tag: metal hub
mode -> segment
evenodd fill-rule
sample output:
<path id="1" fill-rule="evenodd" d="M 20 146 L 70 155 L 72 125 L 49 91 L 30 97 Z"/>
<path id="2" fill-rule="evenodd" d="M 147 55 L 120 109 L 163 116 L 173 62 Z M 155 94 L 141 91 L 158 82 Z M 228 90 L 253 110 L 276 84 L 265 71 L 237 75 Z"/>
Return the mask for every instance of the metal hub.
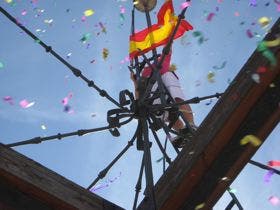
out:
<path id="1" fill-rule="evenodd" d="M 136 9 L 142 12 L 149 11 L 153 10 L 156 5 L 157 1 L 158 0 L 134 0 L 134 4 Z"/>

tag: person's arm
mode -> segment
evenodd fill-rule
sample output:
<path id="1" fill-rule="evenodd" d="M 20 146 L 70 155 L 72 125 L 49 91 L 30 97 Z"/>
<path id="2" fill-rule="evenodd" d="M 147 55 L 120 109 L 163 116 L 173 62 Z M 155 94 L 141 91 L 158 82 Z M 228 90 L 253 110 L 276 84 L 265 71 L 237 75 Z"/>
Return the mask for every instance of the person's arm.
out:
<path id="1" fill-rule="evenodd" d="M 130 77 L 130 78 L 133 82 L 135 90 L 134 92 L 135 96 L 135 99 L 138 99 L 139 97 L 138 84 L 137 85 L 136 75 L 135 74 L 131 72 Z"/>

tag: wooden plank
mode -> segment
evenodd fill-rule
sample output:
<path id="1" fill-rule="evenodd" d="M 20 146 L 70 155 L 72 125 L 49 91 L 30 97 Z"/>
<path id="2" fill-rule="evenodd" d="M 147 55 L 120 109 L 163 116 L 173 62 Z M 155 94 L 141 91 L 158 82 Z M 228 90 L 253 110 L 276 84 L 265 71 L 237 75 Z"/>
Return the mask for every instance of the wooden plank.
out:
<path id="1" fill-rule="evenodd" d="M 11 186 L 33 198 L 46 204 L 53 209 L 64 209 L 68 210 L 79 209 L 88 210 L 92 209 L 113 210 L 118 210 L 122 208 L 92 193 L 43 166 L 38 163 L 11 149 L 6 147 L 2 144 L 0 144 L 0 180 L 1 180 L 7 183 Z"/>
<path id="2" fill-rule="evenodd" d="M 159 209 L 194 209 L 194 202 L 186 208 L 186 201 L 191 202 L 190 197 L 196 201 L 196 205 L 203 201 L 207 198 L 193 193 L 200 183 L 214 182 L 214 180 L 207 180 L 205 175 L 209 170 L 217 181 L 219 173 L 216 171 L 219 167 L 211 171 L 216 161 L 225 148 L 230 145 L 232 140 L 240 131 L 241 127 L 248 117 L 248 113 L 256 107 L 259 100 L 263 97 L 265 93 L 270 91 L 269 84 L 279 76 L 279 62 L 277 68 L 272 68 L 264 74 L 261 75 L 261 83 L 258 84 L 252 80 L 251 76 L 259 66 L 269 66 L 269 61 L 258 52 L 256 50 L 228 88 L 225 93 L 205 119 L 196 133 L 191 143 L 185 147 L 158 182 L 155 187 L 157 205 Z M 280 18 L 265 39 L 270 40 L 275 39 L 275 35 L 280 33 Z M 265 128 L 265 122 L 260 129 L 264 133 L 268 134 L 275 125 L 272 123 L 269 128 Z M 274 113 L 275 109 L 269 109 L 267 114 L 262 118 L 267 121 Z M 143 200 L 137 209 L 150 209 Z M 279 46 L 272 50 L 277 55 L 279 60 Z M 257 120 L 259 116 L 255 116 Z M 224 158 L 224 162 L 228 161 Z M 236 159 L 237 163 L 240 160 Z M 213 190 L 213 187 L 209 191 Z M 246 153 L 245 149 L 243 152 Z"/>

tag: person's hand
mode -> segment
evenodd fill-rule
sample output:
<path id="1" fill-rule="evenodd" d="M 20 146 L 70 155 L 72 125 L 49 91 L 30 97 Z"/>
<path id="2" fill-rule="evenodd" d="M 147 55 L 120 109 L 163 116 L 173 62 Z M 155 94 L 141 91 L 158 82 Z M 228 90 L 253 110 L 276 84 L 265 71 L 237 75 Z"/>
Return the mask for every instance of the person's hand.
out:
<path id="1" fill-rule="evenodd" d="M 132 71 L 130 74 L 130 79 L 134 82 L 132 83 L 136 83 L 136 76 Z"/>

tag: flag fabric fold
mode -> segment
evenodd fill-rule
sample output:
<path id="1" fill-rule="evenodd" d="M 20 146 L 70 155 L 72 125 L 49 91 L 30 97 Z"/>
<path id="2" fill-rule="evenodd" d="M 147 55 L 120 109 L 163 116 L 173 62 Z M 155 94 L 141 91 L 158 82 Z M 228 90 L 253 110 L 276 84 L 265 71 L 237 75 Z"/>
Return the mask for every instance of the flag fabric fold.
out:
<path id="1" fill-rule="evenodd" d="M 129 53 L 130 58 L 132 58 L 140 54 L 139 48 L 141 51 L 141 53 L 145 53 L 159 46 L 167 44 L 169 37 L 177 23 L 178 17 L 174 15 L 174 10 L 172 0 L 167 0 L 162 6 L 159 11 L 157 15 L 158 22 L 150 27 L 136 33 L 130 36 Z M 193 28 L 190 23 L 185 20 L 181 20 L 179 27 L 175 35 L 174 39 L 181 37 L 186 31 L 194 29 Z"/>

